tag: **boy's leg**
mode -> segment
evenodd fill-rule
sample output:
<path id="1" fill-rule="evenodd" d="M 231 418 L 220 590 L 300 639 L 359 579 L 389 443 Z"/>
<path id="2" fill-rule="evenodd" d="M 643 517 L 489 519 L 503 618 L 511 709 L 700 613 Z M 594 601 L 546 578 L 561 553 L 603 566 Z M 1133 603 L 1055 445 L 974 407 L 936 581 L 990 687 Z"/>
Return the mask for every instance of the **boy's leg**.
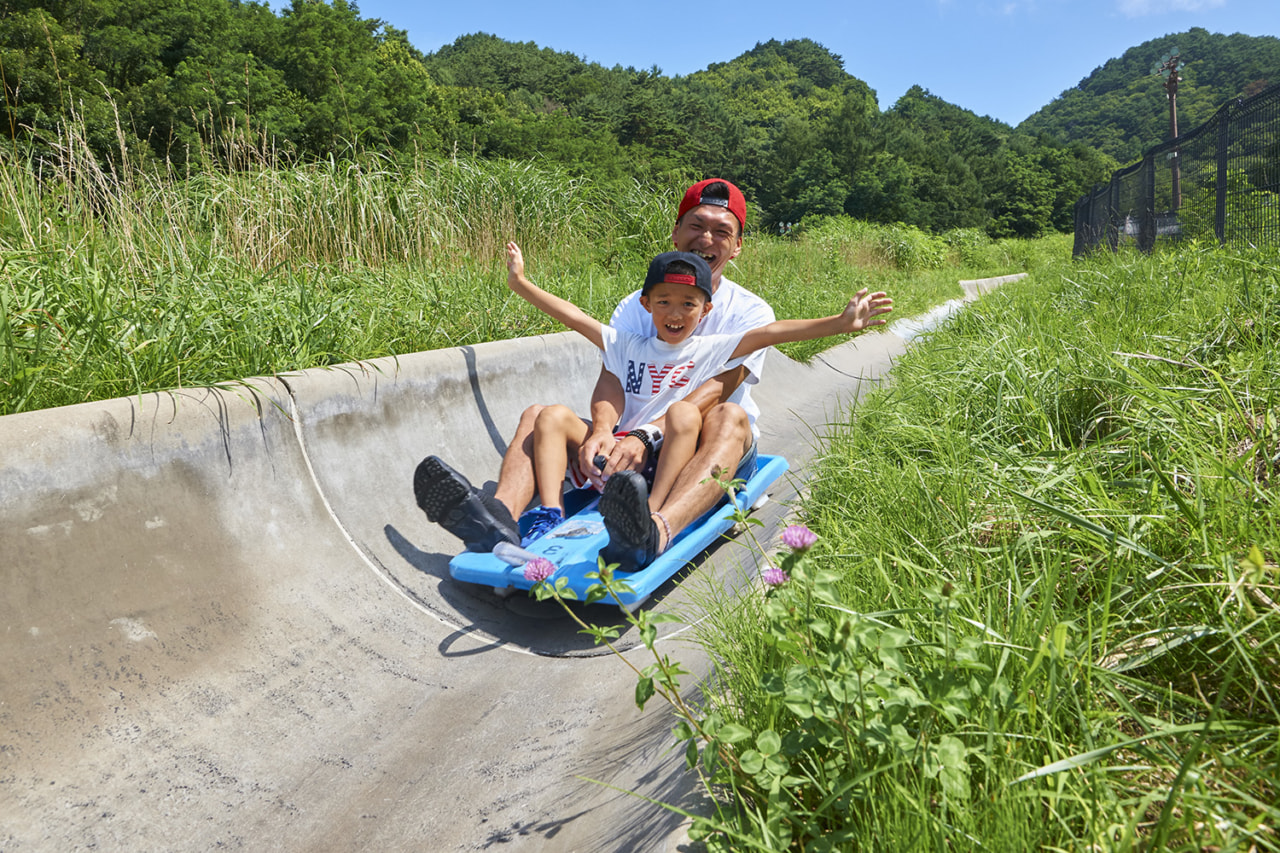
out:
<path id="1" fill-rule="evenodd" d="M 540 503 L 520 515 L 518 523 L 522 536 L 520 545 L 527 547 L 560 524 L 565 517 L 564 482 L 569 459 L 575 454 L 589 432 L 590 426 L 565 406 L 550 406 L 542 409 L 536 420 L 532 441 L 535 476 Z"/>
<path id="2" fill-rule="evenodd" d="M 680 473 L 695 455 L 703 421 L 700 410 L 694 405 L 685 401 L 678 401 L 670 406 L 665 414 L 665 435 L 661 451 L 658 456 L 657 463 L 648 503 L 652 510 L 659 510 L 670 492 Z"/>
<path id="3" fill-rule="evenodd" d="M 674 536 L 718 503 L 724 496 L 724 490 L 713 481 L 707 482 L 716 469 L 727 470 L 731 477 L 754 442 L 748 417 L 741 407 L 731 403 L 716 405 L 706 416 L 698 449 L 689 463 L 685 465 L 660 509 Z"/>
<path id="4" fill-rule="evenodd" d="M 722 499 L 725 494 L 718 484 L 709 480 L 716 469 L 736 470 L 753 441 L 749 420 L 741 406 L 725 402 L 714 407 L 705 417 L 699 446 L 692 459 L 680 472 L 666 499 L 657 511 L 666 523 L 661 530 L 662 540 L 672 538 Z M 600 510 L 610 534 L 610 543 L 601 551 L 606 560 L 643 567 L 660 553 L 656 534 L 638 522 L 639 514 L 648 508 L 646 491 L 644 507 L 635 506 L 639 489 L 623 489 L 620 483 L 611 502 L 601 501 Z"/>
<path id="5" fill-rule="evenodd" d="M 565 475 L 571 453 L 576 456 L 577 450 L 589 435 L 590 426 L 570 409 L 562 404 L 543 408 L 536 420 L 533 436 L 533 462 L 537 492 L 542 505 L 563 510 L 563 495 Z"/>

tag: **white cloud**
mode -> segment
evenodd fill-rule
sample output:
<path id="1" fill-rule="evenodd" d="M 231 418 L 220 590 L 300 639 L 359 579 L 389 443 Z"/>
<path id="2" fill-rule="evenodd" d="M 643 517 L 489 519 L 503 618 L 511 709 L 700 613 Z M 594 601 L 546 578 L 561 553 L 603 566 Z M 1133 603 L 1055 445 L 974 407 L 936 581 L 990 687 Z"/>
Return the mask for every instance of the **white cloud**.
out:
<path id="1" fill-rule="evenodd" d="M 1178 12 L 1192 12 L 1221 7 L 1226 4 L 1226 0 L 1119 0 L 1119 10 L 1124 16 L 1132 18 L 1173 11 Z"/>

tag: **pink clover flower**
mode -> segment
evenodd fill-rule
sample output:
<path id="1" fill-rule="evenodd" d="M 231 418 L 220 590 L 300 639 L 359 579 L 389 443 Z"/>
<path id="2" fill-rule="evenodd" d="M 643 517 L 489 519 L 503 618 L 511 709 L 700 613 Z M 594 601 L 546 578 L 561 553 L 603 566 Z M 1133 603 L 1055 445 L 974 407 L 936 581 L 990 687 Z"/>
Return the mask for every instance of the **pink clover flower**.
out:
<path id="1" fill-rule="evenodd" d="M 526 580 L 537 583 L 547 580 L 556 570 L 556 565 L 549 560 L 543 557 L 537 557 L 525 564 L 524 571 L 524 576 Z"/>
<path id="2" fill-rule="evenodd" d="M 789 577 L 785 571 L 779 568 L 771 567 L 764 570 L 761 575 L 762 580 L 768 585 L 772 587 L 780 586 L 788 581 Z"/>
<path id="3" fill-rule="evenodd" d="M 807 551 L 817 541 L 818 536 L 804 525 L 791 525 L 784 529 L 782 536 L 782 540 L 785 545 L 797 552 Z"/>

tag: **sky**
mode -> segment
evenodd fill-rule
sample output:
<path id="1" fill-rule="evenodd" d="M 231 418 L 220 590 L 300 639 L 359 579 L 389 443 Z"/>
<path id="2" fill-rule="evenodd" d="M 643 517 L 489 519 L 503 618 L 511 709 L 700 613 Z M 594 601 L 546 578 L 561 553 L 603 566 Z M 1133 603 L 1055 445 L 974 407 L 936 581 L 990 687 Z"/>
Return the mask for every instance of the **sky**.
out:
<path id="1" fill-rule="evenodd" d="M 719 0 L 715 2 L 610 2 L 606 0 L 457 0 L 445 4 L 418 0 L 354 0 L 362 18 L 377 18 L 408 33 L 411 44 L 429 54 L 465 35 L 483 31 L 513 42 L 531 42 L 602 65 L 658 69 L 667 76 L 685 75 L 733 59 L 765 41 L 809 38 L 843 58 L 845 70 L 870 85 L 884 111 L 914 84 L 953 104 L 1016 126 L 1107 61 L 1148 40 L 1198 27 L 1217 33 L 1280 36 L 1280 0 L 792 0 Z"/>

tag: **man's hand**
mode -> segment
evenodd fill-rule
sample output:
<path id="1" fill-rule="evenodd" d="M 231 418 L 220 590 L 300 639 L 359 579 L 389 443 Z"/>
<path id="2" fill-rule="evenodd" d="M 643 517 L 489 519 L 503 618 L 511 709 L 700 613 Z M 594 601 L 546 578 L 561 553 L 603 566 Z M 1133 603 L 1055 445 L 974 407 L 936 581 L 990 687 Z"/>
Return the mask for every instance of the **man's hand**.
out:
<path id="1" fill-rule="evenodd" d="M 580 446 L 576 462 L 578 469 L 596 490 L 603 490 L 604 484 L 615 472 L 622 470 L 641 471 L 646 461 L 647 449 L 638 438 L 628 437 L 618 440 L 610 433 L 594 433 Z M 595 462 L 597 456 L 603 456 L 606 461 L 604 468 L 597 468 Z"/>
<path id="2" fill-rule="evenodd" d="M 624 437 L 616 443 L 609 457 L 609 462 L 604 472 L 603 479 L 607 480 L 614 472 L 625 470 L 641 471 L 645 464 L 647 451 L 643 442 L 639 439 L 632 437 Z"/>

